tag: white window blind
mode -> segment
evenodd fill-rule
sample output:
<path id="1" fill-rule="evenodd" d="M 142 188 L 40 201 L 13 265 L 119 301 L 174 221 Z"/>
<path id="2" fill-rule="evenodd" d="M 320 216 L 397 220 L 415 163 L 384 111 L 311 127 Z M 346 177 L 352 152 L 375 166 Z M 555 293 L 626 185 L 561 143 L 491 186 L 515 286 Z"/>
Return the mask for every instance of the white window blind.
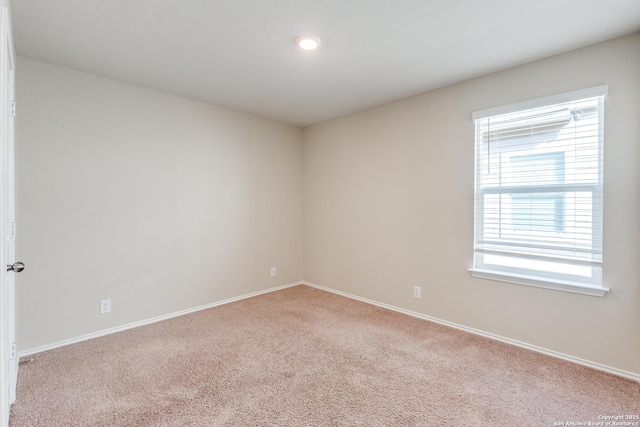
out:
<path id="1" fill-rule="evenodd" d="M 603 109 L 607 86 L 583 90 L 485 111 L 474 114 L 476 129 L 476 146 L 474 267 L 471 273 L 494 273 L 498 280 L 509 277 L 517 283 L 540 285 L 572 291 L 581 288 L 606 292 L 602 285 L 603 143 Z"/>

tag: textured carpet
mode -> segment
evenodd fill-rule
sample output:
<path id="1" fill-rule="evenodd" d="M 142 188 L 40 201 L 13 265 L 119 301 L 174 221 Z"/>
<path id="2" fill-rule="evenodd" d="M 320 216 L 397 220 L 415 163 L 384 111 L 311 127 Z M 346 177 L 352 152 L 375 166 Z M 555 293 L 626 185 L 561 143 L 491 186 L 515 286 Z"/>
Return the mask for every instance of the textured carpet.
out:
<path id="1" fill-rule="evenodd" d="M 553 426 L 555 422 L 597 422 L 599 415 L 640 414 L 640 384 L 611 375 L 304 286 L 299 286 L 30 356 L 34 361 L 20 366 L 17 401 L 12 408 L 10 426 L 427 426 Z"/>

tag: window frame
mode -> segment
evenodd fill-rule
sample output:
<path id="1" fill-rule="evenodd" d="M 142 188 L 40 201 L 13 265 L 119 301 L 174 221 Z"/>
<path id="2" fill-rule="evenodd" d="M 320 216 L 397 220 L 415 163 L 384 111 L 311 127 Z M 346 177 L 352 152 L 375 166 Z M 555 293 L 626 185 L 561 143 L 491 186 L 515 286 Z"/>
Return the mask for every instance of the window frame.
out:
<path id="1" fill-rule="evenodd" d="M 610 290 L 602 285 L 602 262 L 579 261 L 573 260 L 562 265 L 576 265 L 591 268 L 591 277 L 587 279 L 577 279 L 575 275 L 540 270 L 524 269 L 512 266 L 506 267 L 485 262 L 485 256 L 505 256 L 510 259 L 525 258 L 540 260 L 540 257 L 514 254 L 502 254 L 475 247 L 478 241 L 478 227 L 483 227 L 479 222 L 479 205 L 483 210 L 484 202 L 478 202 L 478 198 L 492 192 L 501 195 L 522 191 L 526 187 L 527 194 L 569 193 L 581 189 L 592 192 L 594 201 L 596 196 L 602 201 L 603 181 L 603 133 L 604 118 L 602 113 L 598 116 L 601 138 L 598 143 L 599 158 L 598 173 L 598 184 L 572 184 L 562 183 L 531 186 L 525 185 L 506 187 L 500 189 L 478 188 L 477 139 L 479 133 L 476 127 L 474 150 L 475 183 L 474 188 L 474 254 L 473 267 L 468 269 L 473 277 L 530 286 L 602 297 Z M 594 87 L 478 111 L 471 115 L 474 121 L 500 115 L 589 98 L 604 97 L 608 92 L 608 85 Z M 600 205 L 599 215 L 592 215 L 593 219 L 592 229 L 593 239 L 597 247 L 602 248 L 602 234 L 603 230 L 602 213 L 604 206 Z M 600 112 L 605 108 L 602 104 Z M 549 262 L 558 262 L 550 259 Z M 592 209 L 596 208 L 592 203 Z"/>

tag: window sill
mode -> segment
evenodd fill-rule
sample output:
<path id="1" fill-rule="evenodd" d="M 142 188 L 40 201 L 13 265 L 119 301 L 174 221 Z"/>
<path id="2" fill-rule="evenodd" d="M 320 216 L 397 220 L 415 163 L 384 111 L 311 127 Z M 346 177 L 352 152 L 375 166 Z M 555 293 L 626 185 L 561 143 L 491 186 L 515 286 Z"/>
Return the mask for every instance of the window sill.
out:
<path id="1" fill-rule="evenodd" d="M 490 270 L 474 269 L 467 269 L 473 277 L 498 281 L 542 288 L 593 296 L 603 297 L 609 290 L 609 288 L 595 285 L 589 285 L 582 283 L 561 280 L 543 279 L 531 276 L 505 273 Z"/>

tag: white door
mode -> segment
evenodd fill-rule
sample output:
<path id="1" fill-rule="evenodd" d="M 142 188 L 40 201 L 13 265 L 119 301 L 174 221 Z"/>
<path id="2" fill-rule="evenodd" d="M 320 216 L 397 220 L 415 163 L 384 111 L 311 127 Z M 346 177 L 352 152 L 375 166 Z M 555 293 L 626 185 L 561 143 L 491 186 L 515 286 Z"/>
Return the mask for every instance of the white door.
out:
<path id="1" fill-rule="evenodd" d="M 0 11 L 0 269 L 0 297 L 2 301 L 0 305 L 0 319 L 2 323 L 0 330 L 2 335 L 1 368 L 2 384 L 0 394 L 2 406 L 2 426 L 7 426 L 8 422 L 10 405 L 15 401 L 18 365 L 15 343 L 15 273 L 21 271 L 23 265 L 15 262 L 15 201 L 14 178 L 14 117 L 15 113 L 14 90 L 14 58 L 11 38 L 9 12 L 7 7 L 2 7 Z"/>

